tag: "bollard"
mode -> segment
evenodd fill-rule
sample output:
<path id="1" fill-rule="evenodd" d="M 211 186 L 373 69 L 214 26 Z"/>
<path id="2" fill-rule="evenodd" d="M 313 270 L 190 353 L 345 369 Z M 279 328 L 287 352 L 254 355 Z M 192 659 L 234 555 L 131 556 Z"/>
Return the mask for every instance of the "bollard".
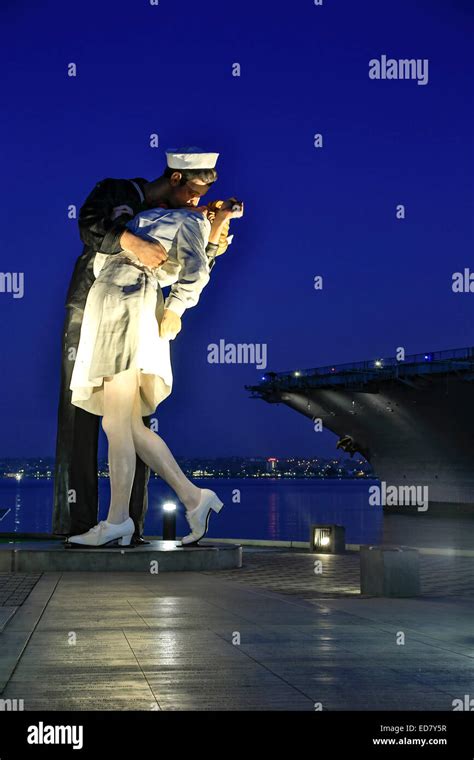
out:
<path id="1" fill-rule="evenodd" d="M 176 506 L 173 502 L 168 502 L 163 505 L 163 541 L 176 541 Z"/>

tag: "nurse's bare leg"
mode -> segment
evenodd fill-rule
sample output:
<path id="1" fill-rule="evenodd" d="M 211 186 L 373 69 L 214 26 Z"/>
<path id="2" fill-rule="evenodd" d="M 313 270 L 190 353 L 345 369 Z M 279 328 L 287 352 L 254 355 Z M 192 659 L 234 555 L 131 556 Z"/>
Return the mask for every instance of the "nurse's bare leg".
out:
<path id="1" fill-rule="evenodd" d="M 104 415 L 102 421 L 102 425 L 108 440 L 108 453 L 110 480 L 111 498 L 107 521 L 116 524 L 124 522 L 129 516 L 129 504 L 136 467 L 136 455 L 134 441 L 132 433 L 132 421 L 134 410 L 134 405 L 138 387 L 138 372 L 136 368 L 131 368 L 112 377 L 104 379 Z"/>
<path id="2" fill-rule="evenodd" d="M 192 510 L 200 503 L 201 489 L 194 485 L 185 475 L 174 458 L 170 450 L 161 437 L 144 425 L 141 414 L 139 389 L 135 398 L 132 423 L 132 432 L 135 449 L 138 456 L 172 488 L 187 510 Z"/>

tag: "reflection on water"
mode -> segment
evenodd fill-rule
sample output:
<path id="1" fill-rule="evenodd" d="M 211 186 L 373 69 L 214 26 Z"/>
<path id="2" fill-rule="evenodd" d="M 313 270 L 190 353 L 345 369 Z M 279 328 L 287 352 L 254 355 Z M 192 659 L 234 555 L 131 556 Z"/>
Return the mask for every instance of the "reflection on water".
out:
<path id="1" fill-rule="evenodd" d="M 13 510 L 13 514 L 14 526 L 13 531 L 17 532 L 21 530 L 20 525 L 21 516 L 22 496 L 21 489 L 17 488 L 15 495 L 15 502 Z"/>
<path id="2" fill-rule="evenodd" d="M 278 507 L 278 493 L 273 490 L 268 495 L 268 536 L 273 537 L 279 534 Z"/>
<path id="3" fill-rule="evenodd" d="M 308 541 L 310 524 L 334 523 L 345 525 L 347 543 L 377 543 L 383 536 L 383 516 L 381 508 L 368 505 L 368 488 L 375 481 L 333 480 L 291 480 L 269 479 L 207 480 L 195 482 L 199 485 L 216 490 L 225 505 L 219 516 L 211 515 L 208 537 L 249 538 Z M 4 532 L 51 532 L 52 519 L 53 483 L 49 481 L 27 480 L 0 483 L 0 508 L 10 508 L 11 512 L 4 517 L 0 527 Z M 145 525 L 145 534 L 161 535 L 161 504 L 167 500 L 176 500 L 175 495 L 161 480 L 152 478 L 149 487 L 149 505 Z M 109 480 L 101 480 L 99 487 L 100 510 L 99 519 L 105 519 L 109 497 Z M 177 521 L 177 536 L 190 532 L 180 508 Z"/>

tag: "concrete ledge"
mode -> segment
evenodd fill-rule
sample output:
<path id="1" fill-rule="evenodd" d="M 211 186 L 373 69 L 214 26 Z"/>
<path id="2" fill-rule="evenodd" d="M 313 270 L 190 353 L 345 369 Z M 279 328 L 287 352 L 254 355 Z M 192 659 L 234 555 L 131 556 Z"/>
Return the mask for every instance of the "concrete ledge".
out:
<path id="1" fill-rule="evenodd" d="M 415 549 L 400 546 L 384 545 L 377 546 L 367 545 L 360 548 L 360 589 L 362 595 L 381 597 L 415 597 L 420 594 L 419 554 Z"/>
<path id="2" fill-rule="evenodd" d="M 175 542 L 153 540 L 150 545 L 131 548 L 88 548 L 84 547 L 66 548 L 62 542 L 55 541 L 35 542 L 18 542 L 0 545 L 0 572 L 23 572 L 92 571 L 153 572 L 152 562 L 157 562 L 157 572 L 217 570 L 242 567 L 242 546 L 234 544 L 208 543 L 192 547 L 177 546 Z"/>
<path id="3" fill-rule="evenodd" d="M 309 549 L 310 545 L 308 541 L 285 540 L 273 540 L 241 538 L 236 537 L 234 538 L 226 538 L 206 539 L 200 540 L 201 547 L 209 545 L 224 544 L 238 544 L 242 546 L 247 546 L 277 548 Z M 416 549 L 420 554 L 457 557 L 474 557 L 474 549 L 465 549 L 434 547 L 428 547 L 410 546 L 410 548 Z M 48 534 L 28 534 L 2 533 L 0 536 L 4 541 L 7 540 L 15 541 L 16 546 L 19 542 L 20 536 L 24 542 L 34 538 L 50 541 L 62 542 L 62 538 Z M 347 552 L 359 552 L 362 545 L 346 543 L 345 548 Z M 158 541 L 162 541 L 162 536 L 146 536 L 147 540 Z M 0 571 L 6 571 L 2 567 L 0 563 Z"/>
<path id="4" fill-rule="evenodd" d="M 406 548 L 415 549 L 419 554 L 426 555 L 452 557 L 474 557 L 474 550 L 450 548 L 434 547 L 407 546 Z M 362 545 L 356 544 L 346 544 L 346 551 L 360 551 Z"/>

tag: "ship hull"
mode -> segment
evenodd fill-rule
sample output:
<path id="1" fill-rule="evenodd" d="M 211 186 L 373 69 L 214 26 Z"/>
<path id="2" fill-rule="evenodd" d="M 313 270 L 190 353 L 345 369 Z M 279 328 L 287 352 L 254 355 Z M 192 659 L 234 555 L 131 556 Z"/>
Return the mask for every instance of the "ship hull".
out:
<path id="1" fill-rule="evenodd" d="M 449 374 L 421 378 L 412 383 L 388 380 L 373 388 L 367 387 L 362 390 L 335 388 L 310 388 L 303 390 L 282 390 L 274 393 L 268 401 L 281 402 L 312 419 L 321 419 L 323 426 L 339 436 L 350 436 L 356 447 L 372 465 L 375 476 L 388 484 L 398 486 L 428 486 L 429 502 L 431 506 L 446 507 L 460 504 L 474 509 L 474 390 L 471 382 L 462 377 Z"/>

